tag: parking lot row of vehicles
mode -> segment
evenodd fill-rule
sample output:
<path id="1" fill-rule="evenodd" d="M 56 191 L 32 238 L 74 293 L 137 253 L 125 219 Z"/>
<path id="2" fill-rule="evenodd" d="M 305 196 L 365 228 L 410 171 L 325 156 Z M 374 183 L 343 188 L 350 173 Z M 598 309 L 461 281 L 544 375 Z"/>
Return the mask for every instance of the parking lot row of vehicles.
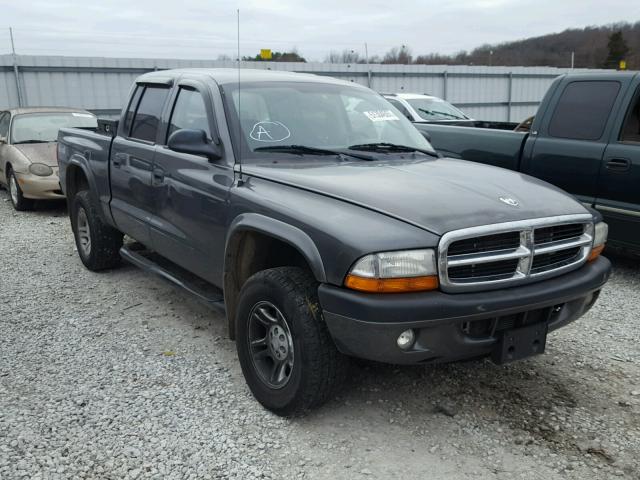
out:
<path id="1" fill-rule="evenodd" d="M 593 306 L 610 273 L 610 262 L 600 255 L 607 239 L 607 226 L 600 213 L 546 182 L 506 169 L 441 156 L 400 111 L 378 94 L 352 83 L 311 75 L 262 71 L 219 69 L 150 72 L 137 78 L 118 122 L 101 122 L 101 129 L 60 128 L 57 149 L 61 188 L 66 196 L 78 253 L 86 268 L 96 271 L 116 267 L 122 258 L 185 289 L 211 305 L 224 305 L 231 338 L 235 339 L 241 368 L 252 393 L 264 406 L 281 415 L 299 415 L 326 402 L 345 377 L 350 356 L 398 364 L 443 362 L 487 356 L 501 364 L 544 352 L 548 333 L 577 319 Z"/>

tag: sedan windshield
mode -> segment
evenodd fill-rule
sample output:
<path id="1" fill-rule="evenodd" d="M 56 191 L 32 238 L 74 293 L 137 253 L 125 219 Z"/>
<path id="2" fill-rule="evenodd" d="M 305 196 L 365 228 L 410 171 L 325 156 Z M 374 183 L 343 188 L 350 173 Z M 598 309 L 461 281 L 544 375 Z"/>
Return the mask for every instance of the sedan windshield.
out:
<path id="1" fill-rule="evenodd" d="M 17 115 L 13 120 L 12 124 L 11 143 L 15 144 L 26 143 L 40 143 L 53 142 L 57 140 L 58 132 L 60 128 L 74 127 L 87 128 L 97 128 L 97 118 L 92 114 L 81 112 L 56 112 L 54 113 L 33 113 Z"/>
<path id="2" fill-rule="evenodd" d="M 427 121 L 440 120 L 463 120 L 470 119 L 464 113 L 446 101 L 439 99 L 432 99 L 416 98 L 414 99 L 407 99 L 407 101 L 414 109 L 422 119 Z"/>
<path id="3" fill-rule="evenodd" d="M 240 92 L 235 84 L 223 86 L 232 125 L 231 131 L 241 148 L 242 159 L 272 158 L 274 154 L 308 155 L 315 154 L 315 158 L 322 158 L 319 148 L 328 153 L 341 152 L 351 159 L 372 159 L 370 152 L 382 155 L 400 151 L 387 146 L 401 146 L 404 152 L 433 152 L 431 145 L 399 111 L 379 95 L 366 89 L 353 86 L 305 82 L 255 82 L 242 84 Z M 362 145 L 367 146 L 368 153 L 362 153 Z M 371 146 L 380 145 L 380 149 Z"/>

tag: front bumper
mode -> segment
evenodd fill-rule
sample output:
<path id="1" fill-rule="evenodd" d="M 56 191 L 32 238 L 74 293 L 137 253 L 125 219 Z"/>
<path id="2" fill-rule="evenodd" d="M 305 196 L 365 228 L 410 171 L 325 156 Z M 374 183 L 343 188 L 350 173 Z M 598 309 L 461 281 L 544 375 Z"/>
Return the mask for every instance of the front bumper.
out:
<path id="1" fill-rule="evenodd" d="M 34 175 L 30 173 L 16 173 L 16 176 L 24 197 L 30 199 L 64 199 L 65 197 L 60 186 L 57 168 L 54 168 L 54 174 L 45 177 Z"/>
<path id="2" fill-rule="evenodd" d="M 339 350 L 348 355 L 387 363 L 404 364 L 427 362 L 444 362 L 491 355 L 499 342 L 499 325 L 506 326 L 527 311 L 530 319 L 546 322 L 549 331 L 562 327 L 586 313 L 596 300 L 601 288 L 607 282 L 612 266 L 606 258 L 601 257 L 577 270 L 558 277 L 523 286 L 483 292 L 448 294 L 437 291 L 411 294 L 366 294 L 324 284 L 319 287 L 319 297 L 325 320 Z M 406 329 L 414 329 L 416 340 L 411 350 L 403 351 L 396 344 L 397 337 Z"/>

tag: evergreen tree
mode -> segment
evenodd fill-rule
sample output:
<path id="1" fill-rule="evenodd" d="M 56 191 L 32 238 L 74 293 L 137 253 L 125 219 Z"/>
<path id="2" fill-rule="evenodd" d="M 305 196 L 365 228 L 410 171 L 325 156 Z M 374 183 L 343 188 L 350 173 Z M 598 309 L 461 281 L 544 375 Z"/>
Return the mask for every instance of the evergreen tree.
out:
<path id="1" fill-rule="evenodd" d="M 630 50 L 623 36 L 622 31 L 616 31 L 609 36 L 608 47 L 608 55 L 605 62 L 605 68 L 618 68 L 619 64 L 621 60 L 626 60 Z"/>

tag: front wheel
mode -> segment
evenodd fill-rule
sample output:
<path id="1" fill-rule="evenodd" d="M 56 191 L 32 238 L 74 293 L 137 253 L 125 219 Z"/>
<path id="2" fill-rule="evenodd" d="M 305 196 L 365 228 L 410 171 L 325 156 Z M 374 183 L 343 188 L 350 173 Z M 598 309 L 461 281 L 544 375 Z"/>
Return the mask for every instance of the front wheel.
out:
<path id="1" fill-rule="evenodd" d="M 266 408 L 281 416 L 298 416 L 325 403 L 335 391 L 345 377 L 348 361 L 346 357 L 338 352 L 324 322 L 317 296 L 317 284 L 311 275 L 302 269 L 293 267 L 280 267 L 259 272 L 249 278 L 241 290 L 236 320 L 236 345 L 243 373 L 248 385 L 256 399 Z"/>
<path id="2" fill-rule="evenodd" d="M 11 202 L 15 210 L 20 211 L 26 211 L 34 209 L 34 200 L 25 198 L 18 182 L 17 178 L 15 174 L 12 170 L 9 170 L 8 175 L 8 188 L 10 196 Z"/>
<path id="3" fill-rule="evenodd" d="M 119 251 L 123 242 L 123 234 L 105 223 L 101 219 L 97 207 L 93 201 L 89 191 L 84 190 L 77 193 L 71 203 L 70 216 L 78 253 L 83 263 L 89 270 L 96 271 L 116 267 L 120 262 Z"/>

